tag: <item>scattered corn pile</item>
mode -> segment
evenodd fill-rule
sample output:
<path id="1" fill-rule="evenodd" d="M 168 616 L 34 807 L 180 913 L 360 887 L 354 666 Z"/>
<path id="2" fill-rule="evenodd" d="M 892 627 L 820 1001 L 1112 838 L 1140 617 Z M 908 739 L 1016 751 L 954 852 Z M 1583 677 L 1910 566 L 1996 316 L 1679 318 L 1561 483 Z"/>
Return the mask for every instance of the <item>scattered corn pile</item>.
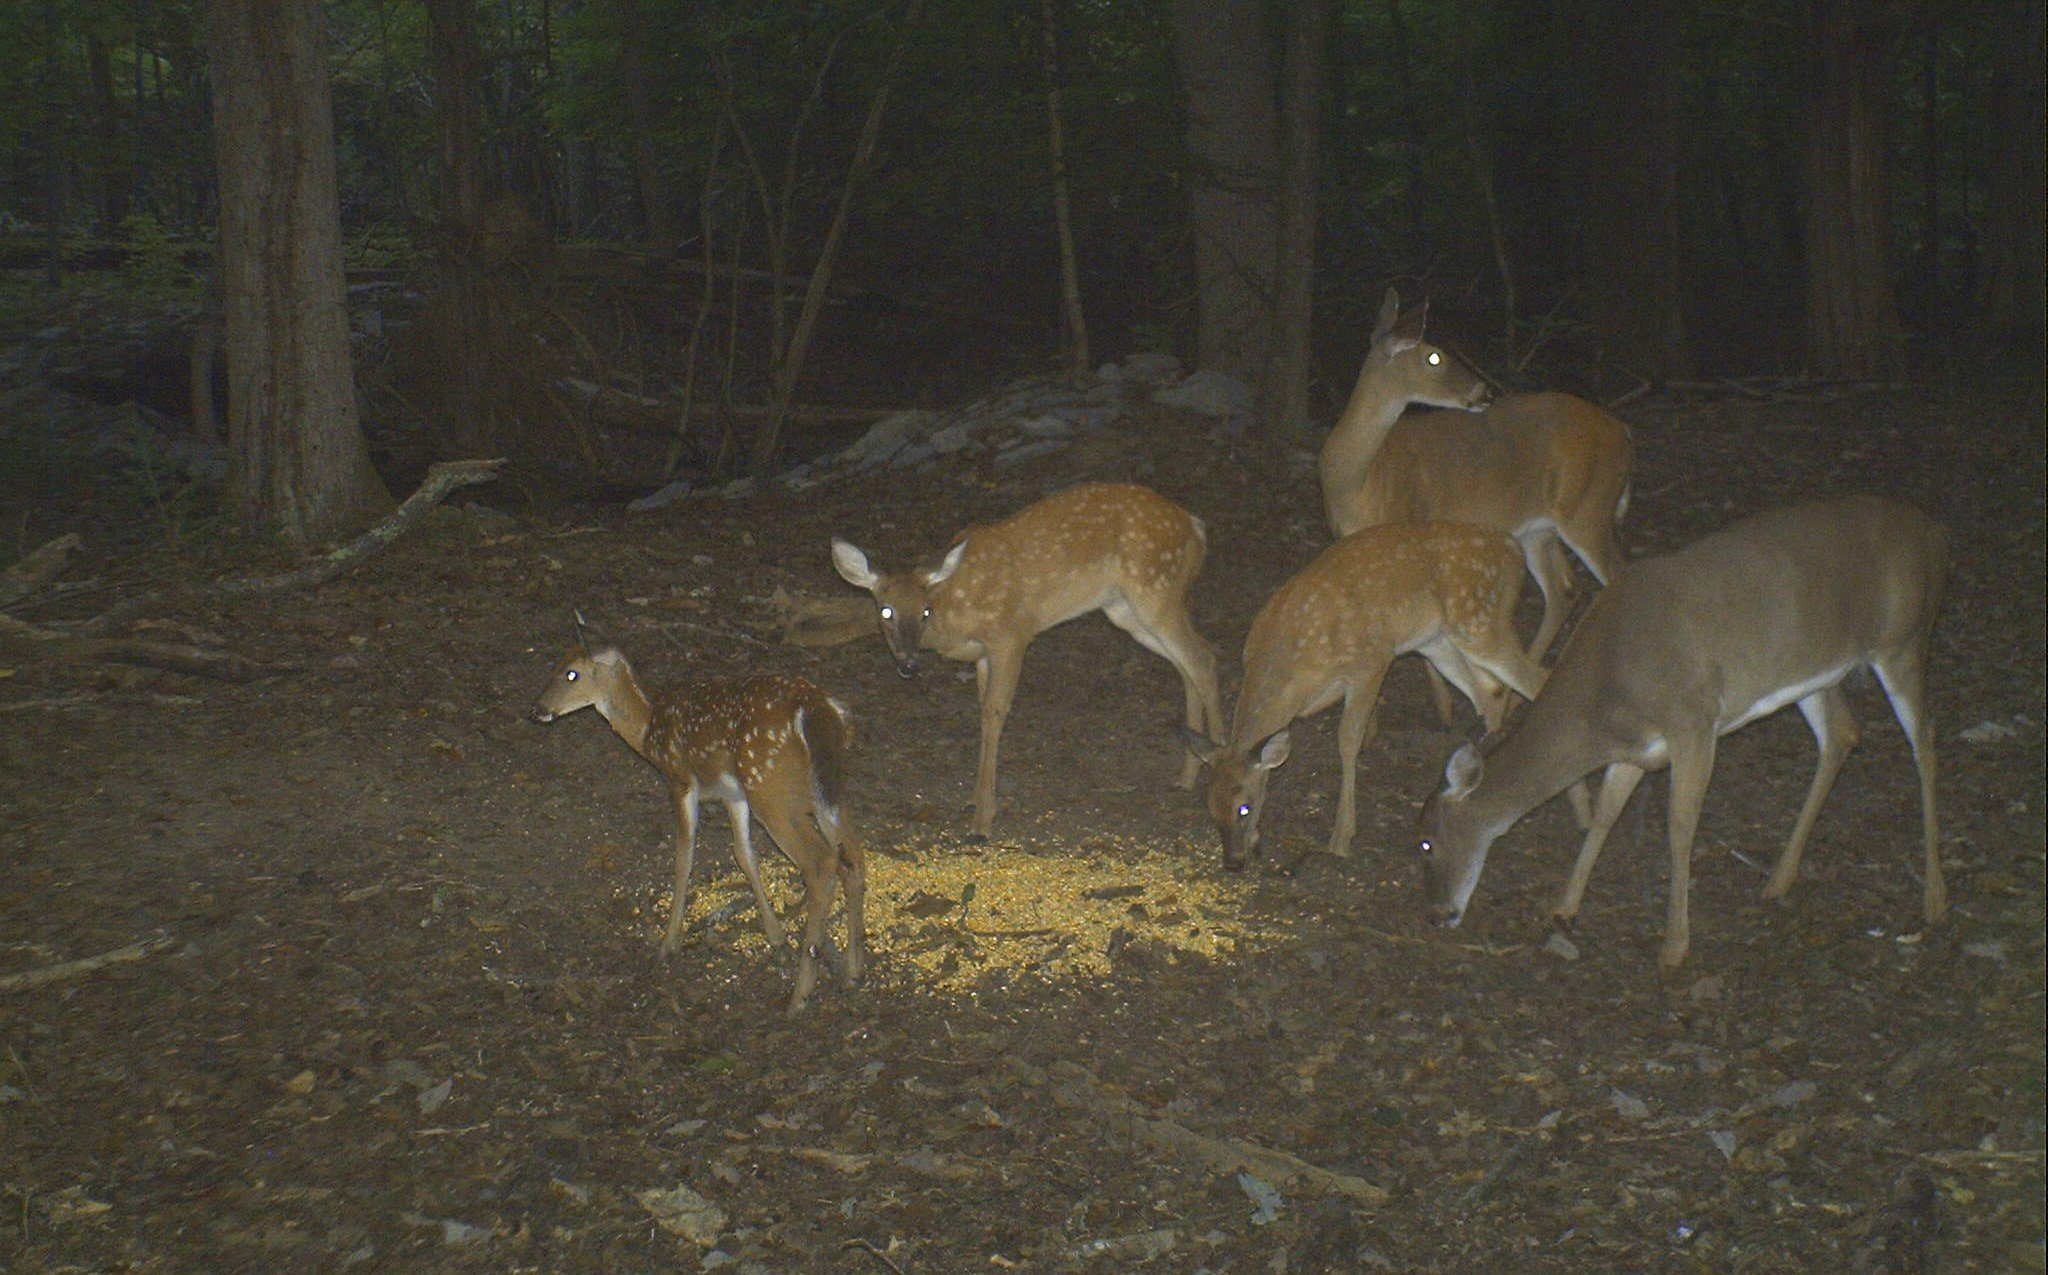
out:
<path id="1" fill-rule="evenodd" d="M 927 987 L 964 991 L 994 970 L 1031 971 L 1050 978 L 1106 975 L 1126 952 L 1154 961 L 1183 955 L 1221 960 L 1275 941 L 1282 933 L 1273 921 L 1248 916 L 1242 906 L 1251 882 L 1215 873 L 1208 841 L 1091 836 L 1078 845 L 1031 849 L 1001 839 L 977 846 L 952 833 L 928 833 L 907 843 L 869 847 L 868 934 L 878 973 L 893 965 Z M 690 926 L 716 925 L 720 944 L 763 944 L 745 881 L 731 870 L 694 886 L 690 903 Z M 769 891 L 786 918 L 796 924 L 794 874 L 758 841 Z M 652 943 L 668 915 L 668 892 L 649 887 L 639 911 Z M 836 915 L 832 931 L 836 943 L 844 935 Z"/>

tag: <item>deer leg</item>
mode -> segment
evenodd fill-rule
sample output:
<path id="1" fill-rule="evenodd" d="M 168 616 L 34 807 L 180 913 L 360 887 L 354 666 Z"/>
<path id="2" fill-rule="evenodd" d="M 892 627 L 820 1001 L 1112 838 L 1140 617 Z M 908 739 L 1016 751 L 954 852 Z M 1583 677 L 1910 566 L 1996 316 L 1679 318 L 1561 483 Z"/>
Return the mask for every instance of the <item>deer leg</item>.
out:
<path id="1" fill-rule="evenodd" d="M 1347 689 L 1337 734 L 1340 768 L 1340 792 L 1335 824 L 1328 847 L 1329 854 L 1349 858 L 1355 831 L 1356 765 L 1358 753 L 1374 733 L 1376 705 L 1385 669 L 1384 663 L 1378 673 L 1362 679 L 1357 685 Z"/>
<path id="2" fill-rule="evenodd" d="M 1873 663 L 1896 716 L 1909 739 L 1920 778 L 1923 836 L 1925 847 L 1923 915 L 1927 925 L 1938 924 L 1946 914 L 1947 896 L 1939 852 L 1939 829 L 1935 791 L 1936 761 L 1934 734 L 1930 720 L 1923 710 L 1925 643 L 1924 635 L 1918 647 Z"/>
<path id="3" fill-rule="evenodd" d="M 1572 579 L 1571 566 L 1557 535 L 1553 532 L 1523 543 L 1524 556 L 1529 572 L 1535 579 L 1543 598 L 1543 616 L 1535 639 L 1528 649 L 1528 656 L 1539 663 L 1547 653 L 1568 614 Z"/>
<path id="4" fill-rule="evenodd" d="M 1763 893 L 1763 898 L 1777 900 L 1785 897 L 1796 880 L 1801 857 L 1820 810 L 1851 750 L 1861 734 L 1838 683 L 1799 700 L 1799 707 L 1814 735 L 1820 753 L 1809 790 L 1792 832 L 1781 851 Z"/>
<path id="5" fill-rule="evenodd" d="M 975 809 L 972 832 L 976 838 L 986 839 L 991 833 L 996 810 L 996 776 L 999 742 L 1021 673 L 1022 651 L 1005 647 L 990 650 L 979 664 L 988 670 L 981 678 L 981 741 L 974 798 Z"/>
<path id="6" fill-rule="evenodd" d="M 1597 802 L 1593 806 L 1582 844 L 1563 895 L 1553 914 L 1553 920 L 1568 928 L 1577 917 L 1592 870 L 1612 829 L 1646 772 L 1642 768 L 1618 762 L 1609 765 L 1604 773 Z"/>
<path id="7" fill-rule="evenodd" d="M 1659 964 L 1669 971 L 1682 964 L 1689 950 L 1689 894 L 1693 844 L 1704 799 L 1711 780 L 1715 756 L 1715 741 L 1709 726 L 1704 745 L 1671 746 L 1671 782 L 1668 816 L 1671 873 L 1665 938 L 1659 954 Z"/>
<path id="8" fill-rule="evenodd" d="M 662 956 L 671 955 L 679 945 L 685 917 L 688 879 L 692 870 L 698 806 L 698 796 L 694 786 L 676 786 L 673 792 L 677 820 L 676 873 L 670 922 L 660 948 Z"/>
<path id="9" fill-rule="evenodd" d="M 865 851 L 848 837 L 835 847 L 837 871 L 846 896 L 847 958 L 842 978 L 843 984 L 850 988 L 859 982 L 864 972 L 865 952 L 864 904 L 865 898 Z"/>
<path id="10" fill-rule="evenodd" d="M 1433 662 L 1425 665 L 1429 689 L 1435 711 L 1442 726 L 1448 729 L 1455 727 L 1456 721 L 1454 702 L 1451 697 L 1451 688 L 1446 678 Z M 1470 692 L 1466 690 L 1467 699 L 1471 699 Z"/>
<path id="11" fill-rule="evenodd" d="M 1168 661 L 1183 679 L 1186 728 L 1213 741 L 1221 741 L 1227 734 L 1217 689 L 1214 654 L 1205 640 L 1195 631 L 1183 605 L 1168 601 L 1143 607 L 1121 593 L 1103 603 L 1104 616 L 1142 646 Z M 1182 748 L 1183 768 L 1176 782 L 1183 789 L 1192 788 L 1202 765 L 1194 754 Z"/>
<path id="12" fill-rule="evenodd" d="M 805 923 L 796 981 L 787 1009 L 791 1015 L 803 1009 L 816 986 L 818 961 L 826 945 L 827 921 L 838 881 L 837 854 L 819 832 L 799 817 L 795 818 L 779 807 L 770 812 L 764 808 L 763 822 L 776 844 L 799 869 L 805 887 Z"/>
<path id="13" fill-rule="evenodd" d="M 784 940 L 784 928 L 764 889 L 760 876 L 757 858 L 751 840 L 751 810 L 747 801 L 742 798 L 728 801 L 726 805 L 733 829 L 735 857 L 741 868 L 756 901 L 761 923 L 771 949 L 780 947 Z M 776 837 L 776 845 L 783 845 L 781 838 Z"/>

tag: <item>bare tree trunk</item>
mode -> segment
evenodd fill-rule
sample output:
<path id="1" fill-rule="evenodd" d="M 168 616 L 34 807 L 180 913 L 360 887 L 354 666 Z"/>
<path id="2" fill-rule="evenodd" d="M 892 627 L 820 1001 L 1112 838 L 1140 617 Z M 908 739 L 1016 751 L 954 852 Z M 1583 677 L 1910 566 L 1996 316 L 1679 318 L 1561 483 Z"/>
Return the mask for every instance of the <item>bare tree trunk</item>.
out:
<path id="1" fill-rule="evenodd" d="M 433 370 L 446 410 L 444 446 L 459 456 L 495 449 L 493 437 L 497 432 L 487 379 L 492 360 L 483 355 L 494 346 L 489 337 L 490 318 L 479 254 L 485 202 L 478 78 L 479 55 L 474 24 L 474 0 L 424 0 L 430 19 L 439 151 L 442 165 L 441 248 L 434 275 L 445 302 L 437 308 L 440 320 L 454 330 L 440 334 L 440 347 L 470 356 L 438 359 Z"/>
<path id="2" fill-rule="evenodd" d="M 1515 358 L 1518 303 L 1516 280 L 1493 179 L 1491 159 L 1479 133 L 1476 102 L 1477 92 L 1475 83 L 1468 67 L 1464 83 L 1463 113 L 1465 125 L 1465 139 L 1475 182 L 1479 189 L 1487 219 L 1490 241 L 1502 290 L 1503 356 L 1511 362 Z"/>
<path id="3" fill-rule="evenodd" d="M 1812 370 L 1827 376 L 1874 377 L 1889 373 L 1898 355 L 1901 335 L 1888 256 L 1889 220 L 1885 106 L 1897 35 L 1896 25 L 1884 0 L 1816 0 L 1814 12 L 1819 60 L 1808 122 L 1804 221 L 1807 354 Z"/>
<path id="4" fill-rule="evenodd" d="M 128 215 L 130 207 L 124 174 L 119 163 L 111 157 L 111 146 L 121 127 L 119 106 L 115 96 L 110 47 L 102 36 L 88 31 L 86 40 L 89 75 L 92 91 L 91 125 L 101 141 L 90 162 L 94 171 L 100 234 L 114 234 Z"/>
<path id="5" fill-rule="evenodd" d="M 1582 7 L 1580 73 L 1588 123 L 1583 162 L 1587 278 L 1592 321 L 1606 351 L 1628 370 L 1659 383 L 1690 372 L 1684 336 L 1677 189 L 1676 74 L 1680 9 L 1675 0 L 1598 0 Z"/>
<path id="6" fill-rule="evenodd" d="M 1088 334 L 1080 289 L 1066 169 L 1061 87 L 1054 0 L 1042 0 L 1041 9 L 1043 60 L 1047 83 L 1048 145 L 1056 227 L 1059 242 L 1061 287 L 1064 319 L 1064 342 L 1072 369 L 1085 373 L 1091 365 Z"/>
<path id="7" fill-rule="evenodd" d="M 2001 44 L 1993 89 L 1996 159 L 1984 220 L 1976 295 L 1977 316 L 1993 331 L 2038 355 L 2044 334 L 2044 240 L 2044 153 L 2048 147 L 2048 87 L 2044 87 L 2044 0 L 2027 0 L 2010 38 Z"/>
<path id="8" fill-rule="evenodd" d="M 1280 192 L 1274 347 L 1263 394 L 1270 428 L 1276 439 L 1293 442 L 1306 433 L 1309 426 L 1316 252 L 1320 105 L 1329 18 L 1329 0 L 1293 0 L 1283 62 L 1283 133 L 1284 177 Z"/>
<path id="9" fill-rule="evenodd" d="M 231 495 L 245 526 L 274 530 L 302 544 L 354 530 L 391 507 L 391 497 L 371 465 L 359 422 L 350 359 L 326 53 L 315 0 L 211 0 L 210 44 L 219 184 L 222 291 L 229 364 Z"/>
<path id="10" fill-rule="evenodd" d="M 777 366 L 771 391 L 770 414 L 755 437 L 753 468 L 763 474 L 773 463 L 781 433 L 827 293 L 855 193 L 871 161 L 895 78 L 900 68 L 908 37 L 922 11 L 922 0 L 912 0 L 904 14 L 888 61 L 884 68 L 861 131 L 842 186 L 838 205 L 813 269 L 789 346 Z"/>
<path id="11" fill-rule="evenodd" d="M 1173 7 L 1175 54 L 1186 104 L 1191 226 L 1197 294 L 1197 364 L 1256 383 L 1262 377 L 1271 346 L 1278 229 L 1276 194 L 1279 168 L 1272 55 L 1261 0 L 1175 0 Z"/>
<path id="12" fill-rule="evenodd" d="M 621 71 L 625 81 L 633 133 L 635 166 L 648 246 L 659 251 L 673 250 L 679 238 L 655 139 L 655 124 L 650 80 L 640 50 L 646 42 L 646 13 L 638 0 L 631 0 L 621 9 L 625 27 Z"/>

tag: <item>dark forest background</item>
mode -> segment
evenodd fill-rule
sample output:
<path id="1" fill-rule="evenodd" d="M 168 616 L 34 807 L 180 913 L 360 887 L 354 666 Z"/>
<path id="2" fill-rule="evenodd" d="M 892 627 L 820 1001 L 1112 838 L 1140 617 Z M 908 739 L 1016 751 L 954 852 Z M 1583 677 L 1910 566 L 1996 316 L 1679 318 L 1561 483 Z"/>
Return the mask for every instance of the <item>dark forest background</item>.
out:
<path id="1" fill-rule="evenodd" d="M 1577 0 L 1081 0 L 682 5 L 622 0 L 27 0 L 0 11 L 0 318 L 11 338 L 61 325 L 119 352 L 127 388 L 229 453 L 229 502 L 245 523 L 305 540 L 357 524 L 432 458 L 512 454 L 542 490 L 649 489 L 675 477 L 769 472 L 893 409 L 950 402 L 1006 380 L 1161 350 L 1253 385 L 1275 442 L 1305 443 L 1341 402 L 1384 288 L 1432 299 L 1433 326 L 1499 378 L 1613 398 L 1647 385 L 1720 378 L 1906 376 L 1924 354 L 1993 344 L 2039 355 L 2043 320 L 2043 5 L 2040 0 Z"/>

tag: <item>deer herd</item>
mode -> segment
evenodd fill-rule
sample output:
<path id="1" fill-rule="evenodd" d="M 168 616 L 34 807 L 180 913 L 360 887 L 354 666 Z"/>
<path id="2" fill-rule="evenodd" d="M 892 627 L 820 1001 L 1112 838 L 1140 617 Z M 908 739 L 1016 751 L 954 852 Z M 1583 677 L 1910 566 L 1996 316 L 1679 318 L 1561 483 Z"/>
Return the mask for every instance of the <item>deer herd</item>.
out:
<path id="1" fill-rule="evenodd" d="M 1210 547 L 1202 520 L 1145 486 L 1092 482 L 1060 491 L 996 523 L 963 530 L 936 562 L 884 573 L 854 543 L 834 538 L 830 558 L 841 578 L 873 595 L 880 628 L 900 675 L 914 676 L 923 650 L 974 664 L 982 719 L 971 832 L 986 839 L 995 825 L 997 753 L 1028 645 L 1041 632 L 1095 610 L 1174 667 L 1186 692 L 1181 787 L 1208 768 L 1206 807 L 1231 870 L 1256 858 L 1269 776 L 1289 758 L 1291 722 L 1342 702 L 1337 740 L 1342 782 L 1328 852 L 1348 856 L 1356 831 L 1357 753 L 1371 739 L 1381 682 L 1395 657 L 1413 651 L 1427 661 L 1446 725 L 1454 686 L 1485 721 L 1486 740 L 1456 748 L 1423 808 L 1420 845 L 1429 909 L 1444 926 L 1463 919 L 1493 842 L 1535 807 L 1566 791 L 1585 836 L 1553 920 L 1572 923 L 1605 840 L 1646 772 L 1668 767 L 1669 900 L 1660 964 L 1670 970 L 1687 956 L 1692 846 L 1720 735 L 1796 703 L 1820 751 L 1808 794 L 1762 893 L 1775 900 L 1788 892 L 1819 811 L 1859 733 L 1841 685 L 1853 669 L 1872 668 L 1910 743 L 1921 786 L 1924 921 L 1937 924 L 1946 910 L 1925 677 L 1931 634 L 1950 566 L 1947 533 L 1915 508 L 1873 495 L 1820 500 L 1764 512 L 1670 554 L 1625 562 L 1617 532 L 1628 506 L 1632 445 L 1627 425 L 1589 402 L 1558 392 L 1495 396 L 1476 371 L 1424 339 L 1426 306 L 1403 311 L 1389 289 L 1353 392 L 1322 448 L 1318 476 L 1334 542 L 1270 596 L 1250 624 L 1236 709 L 1225 725 L 1213 652 L 1191 623 L 1186 598 Z M 531 712 L 541 722 L 590 706 L 670 781 L 678 825 L 674 898 L 663 954 L 680 941 L 700 803 L 722 802 L 770 945 L 780 948 L 784 930 L 762 887 L 749 829 L 755 818 L 804 877 L 805 926 L 790 1013 L 807 1003 L 823 959 L 851 986 L 863 968 L 865 859 L 846 817 L 847 708 L 803 677 L 760 676 L 645 690 L 619 650 L 587 642 L 579 632 Z M 1601 586 L 1549 668 L 1543 662 L 1572 609 L 1570 551 Z M 1543 596 L 1541 627 L 1526 649 L 1512 627 L 1526 569 Z M 843 887 L 849 948 L 842 959 L 826 936 L 834 895 Z"/>

